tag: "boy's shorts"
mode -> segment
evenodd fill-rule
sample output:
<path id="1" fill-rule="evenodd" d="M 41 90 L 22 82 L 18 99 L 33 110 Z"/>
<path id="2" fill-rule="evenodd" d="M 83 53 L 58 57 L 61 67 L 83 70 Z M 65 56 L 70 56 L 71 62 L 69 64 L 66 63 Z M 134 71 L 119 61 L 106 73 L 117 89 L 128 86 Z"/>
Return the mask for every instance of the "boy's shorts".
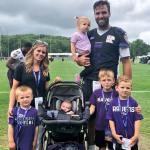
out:
<path id="1" fill-rule="evenodd" d="M 113 150 L 113 143 L 109 141 L 106 141 L 105 138 L 105 131 L 103 130 L 100 131 L 96 130 L 95 133 L 95 142 L 96 146 L 100 148 L 104 148 L 108 147 L 109 150 Z"/>

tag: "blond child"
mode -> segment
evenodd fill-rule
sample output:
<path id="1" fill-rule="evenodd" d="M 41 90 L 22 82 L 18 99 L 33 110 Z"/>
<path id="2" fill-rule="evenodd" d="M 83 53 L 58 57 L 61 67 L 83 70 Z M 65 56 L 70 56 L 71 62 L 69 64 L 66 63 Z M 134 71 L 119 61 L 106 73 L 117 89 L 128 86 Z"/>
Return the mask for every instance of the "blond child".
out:
<path id="1" fill-rule="evenodd" d="M 136 112 L 136 108 L 138 105 L 136 101 L 136 100 L 131 97 L 132 82 L 127 76 L 123 75 L 125 76 L 120 76 L 117 81 L 116 88 L 117 93 L 118 91 L 119 96 L 113 99 L 109 108 L 107 116 L 107 119 L 109 119 L 109 122 L 113 137 L 114 137 L 114 149 L 117 150 L 138 150 L 138 143 L 137 145 L 140 129 L 140 123 L 143 118 L 143 116 L 139 113 Z"/>
<path id="2" fill-rule="evenodd" d="M 68 100 L 67 99 L 65 100 L 61 103 L 60 110 L 61 111 L 67 114 L 73 115 L 74 113 L 72 110 L 72 103 Z"/>
<path id="3" fill-rule="evenodd" d="M 38 135 L 38 129 L 39 121 L 37 113 L 37 110 L 30 105 L 33 99 L 33 95 L 32 90 L 30 87 L 22 85 L 17 88 L 15 93 L 17 102 L 19 103 L 19 106 L 14 108 L 13 109 L 13 116 L 9 117 L 8 126 L 8 141 L 10 150 L 17 150 L 15 149 L 28 150 L 35 149 L 36 147 Z"/>
<path id="4" fill-rule="evenodd" d="M 113 150 L 113 147 L 111 133 L 108 125 L 108 121 L 106 121 L 106 113 L 108 110 L 109 105 L 112 100 L 116 95 L 117 93 L 113 90 L 112 86 L 113 86 L 115 81 L 114 77 L 114 73 L 112 70 L 108 69 L 101 69 L 99 72 L 99 81 L 102 87 L 103 88 L 95 90 L 90 98 L 90 115 L 96 113 L 95 130 L 95 143 L 99 148 L 99 150 L 105 150 L 107 146 L 109 150 Z"/>
<path id="5" fill-rule="evenodd" d="M 88 56 L 90 54 L 91 50 L 91 45 L 87 35 L 87 31 L 89 30 L 90 25 L 90 21 L 88 17 L 82 16 L 78 16 L 80 17 L 76 17 L 76 19 L 77 31 L 73 33 L 72 37 L 71 38 L 71 49 L 72 57 L 74 61 L 77 61 L 78 57 L 83 56 L 81 55 L 86 55 Z M 80 77 L 86 76 L 88 74 L 92 72 L 92 70 L 91 66 L 88 65 L 90 64 L 86 64 L 83 66 L 86 66 L 84 70 L 80 73 Z"/>

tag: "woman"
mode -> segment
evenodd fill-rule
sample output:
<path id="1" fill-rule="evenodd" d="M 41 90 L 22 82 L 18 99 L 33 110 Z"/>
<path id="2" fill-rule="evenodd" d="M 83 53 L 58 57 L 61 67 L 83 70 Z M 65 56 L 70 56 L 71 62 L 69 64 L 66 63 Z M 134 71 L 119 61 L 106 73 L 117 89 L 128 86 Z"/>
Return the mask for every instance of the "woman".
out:
<path id="1" fill-rule="evenodd" d="M 31 105 L 34 106 L 35 106 L 35 99 L 40 99 L 40 100 L 45 98 L 46 94 L 46 91 L 48 87 L 48 82 L 50 79 L 48 68 L 49 61 L 48 60 L 48 44 L 45 42 L 38 40 L 33 44 L 33 45 L 29 52 L 26 54 L 25 59 L 25 63 L 18 66 L 15 71 L 14 75 L 13 84 L 12 88 L 10 92 L 9 111 L 10 116 L 12 113 L 12 108 L 14 107 L 15 103 L 15 94 L 16 88 L 20 85 L 26 85 L 32 88 L 33 92 L 34 100 L 33 100 Z"/>

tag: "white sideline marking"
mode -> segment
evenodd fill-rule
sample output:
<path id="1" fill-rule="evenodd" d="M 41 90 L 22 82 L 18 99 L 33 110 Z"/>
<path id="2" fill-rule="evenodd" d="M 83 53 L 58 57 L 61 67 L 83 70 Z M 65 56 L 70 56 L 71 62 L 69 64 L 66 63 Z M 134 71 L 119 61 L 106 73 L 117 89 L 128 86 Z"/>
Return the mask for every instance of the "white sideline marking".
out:
<path id="1" fill-rule="evenodd" d="M 134 93 L 149 93 L 150 91 L 131 91 Z"/>
<path id="2" fill-rule="evenodd" d="M 134 93 L 150 93 L 150 91 L 131 91 Z M 6 94 L 10 92 L 7 91 L 0 91 L 0 94 Z"/>

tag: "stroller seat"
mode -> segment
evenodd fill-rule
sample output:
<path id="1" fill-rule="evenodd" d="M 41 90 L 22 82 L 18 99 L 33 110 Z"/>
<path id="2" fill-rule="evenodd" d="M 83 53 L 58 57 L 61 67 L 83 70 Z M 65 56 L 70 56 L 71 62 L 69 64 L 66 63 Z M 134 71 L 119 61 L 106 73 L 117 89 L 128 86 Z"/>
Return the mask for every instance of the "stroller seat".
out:
<path id="1" fill-rule="evenodd" d="M 84 118 L 83 115 L 85 111 L 85 105 L 83 99 L 83 94 L 81 86 L 75 82 L 71 82 L 65 81 L 64 82 L 60 82 L 50 85 L 47 96 L 47 106 L 45 106 L 46 110 L 45 110 L 48 117 L 43 117 L 42 120 L 42 124 L 48 134 L 48 141 L 45 142 L 48 143 L 46 147 L 50 146 L 48 145 L 53 145 L 57 143 L 64 142 L 76 142 L 83 145 L 84 148 L 84 138 L 86 133 L 87 135 L 87 118 Z M 72 106 L 72 111 L 75 113 L 72 115 L 62 113 L 60 113 L 60 108 L 61 104 L 65 99 L 69 100 L 71 102 Z M 45 132 L 42 139 L 44 139 L 44 136 L 46 136 Z"/>

